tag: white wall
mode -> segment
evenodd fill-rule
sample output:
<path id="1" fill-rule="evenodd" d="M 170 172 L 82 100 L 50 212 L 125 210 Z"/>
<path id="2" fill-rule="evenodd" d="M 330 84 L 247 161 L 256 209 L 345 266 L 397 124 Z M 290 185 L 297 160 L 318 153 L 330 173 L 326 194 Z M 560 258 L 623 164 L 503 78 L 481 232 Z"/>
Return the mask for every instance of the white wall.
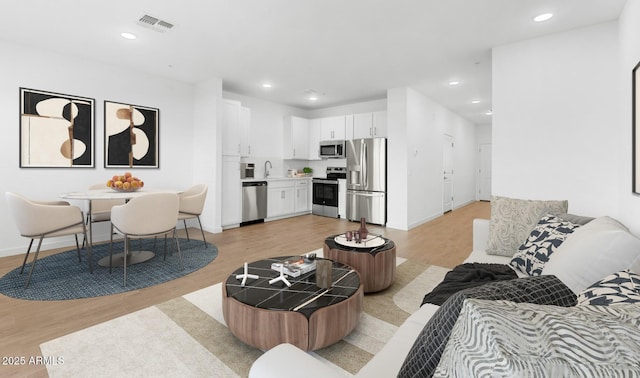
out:
<path id="1" fill-rule="evenodd" d="M 443 143 L 445 134 L 452 136 L 455 144 L 453 167 L 455 173 L 454 192 L 454 207 L 460 207 L 475 200 L 476 176 L 476 126 L 412 88 L 397 88 L 388 91 L 388 123 L 394 126 L 388 128 L 389 163 L 388 184 L 388 227 L 407 230 L 442 215 L 443 211 Z"/>
<path id="2" fill-rule="evenodd" d="M 568 199 L 569 211 L 577 214 L 595 216 L 605 215 L 620 216 L 617 199 L 622 185 L 631 186 L 620 182 L 617 169 L 623 161 L 631 160 L 620 153 L 630 144 L 629 139 L 621 145 L 621 133 L 628 139 L 630 126 L 620 129 L 618 41 L 618 23 L 613 22 L 498 47 L 493 50 L 493 155 L 493 194 L 518 198 L 539 199 Z"/>
<path id="3" fill-rule="evenodd" d="M 640 60 L 640 1 L 628 1 L 619 20 L 620 54 L 620 62 L 618 79 L 620 83 L 620 103 L 617 111 L 620 115 L 619 125 L 615 125 L 616 143 L 618 147 L 620 159 L 617 171 L 618 175 L 617 182 L 619 182 L 618 200 L 619 210 L 618 219 L 630 228 L 636 235 L 640 235 L 640 220 L 638 216 L 640 212 L 640 196 L 632 193 L 632 147 L 631 136 L 632 114 L 632 98 L 631 71 Z"/>
<path id="4" fill-rule="evenodd" d="M 4 179 L 0 181 L 0 192 L 15 191 L 38 200 L 57 200 L 60 193 L 83 190 L 92 184 L 103 182 L 123 169 L 104 169 L 104 155 L 103 101 L 108 100 L 160 108 L 160 169 L 143 169 L 131 170 L 135 175 L 143 179 L 148 188 L 183 188 L 193 182 L 194 172 L 190 165 L 193 158 L 191 151 L 194 137 L 193 126 L 193 86 L 188 84 L 105 65 L 93 61 L 73 58 L 0 42 L 0 50 L 4 58 L 0 75 L 0 121 L 4 131 L 0 144 L 3 163 L 0 167 L 0 174 Z M 76 168 L 72 169 L 53 169 L 19 168 L 19 87 L 23 87 L 94 98 L 95 102 L 95 169 Z M 24 252 L 28 243 L 27 239 L 20 237 L 7 208 L 4 198 L 0 202 L 0 257 Z M 63 245 L 72 245 L 71 239 L 47 241 L 46 249 Z M 97 226 L 97 238 L 106 239 L 108 231 Z"/>
<path id="5" fill-rule="evenodd" d="M 193 147 L 185 146 L 185 151 L 190 152 L 191 160 L 185 158 L 185 162 L 192 162 L 193 183 L 202 183 L 208 185 L 208 192 L 201 218 L 203 229 L 210 232 L 222 232 L 222 217 L 221 213 L 222 205 L 222 162 L 220 158 L 222 147 L 221 114 L 218 110 L 221 106 L 222 96 L 222 80 L 215 78 L 199 83 L 195 87 L 194 103 L 193 107 L 194 121 L 193 126 L 194 130 Z"/>

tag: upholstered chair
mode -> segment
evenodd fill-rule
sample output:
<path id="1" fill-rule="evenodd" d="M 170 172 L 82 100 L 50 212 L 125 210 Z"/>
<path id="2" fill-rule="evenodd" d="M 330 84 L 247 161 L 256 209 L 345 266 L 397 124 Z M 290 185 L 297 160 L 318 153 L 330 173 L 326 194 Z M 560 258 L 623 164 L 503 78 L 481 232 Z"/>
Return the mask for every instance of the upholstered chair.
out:
<path id="1" fill-rule="evenodd" d="M 127 276 L 127 259 L 131 253 L 129 240 L 150 237 L 165 236 L 165 244 L 164 257 L 166 261 L 166 238 L 170 233 L 176 244 L 181 266 L 184 270 L 179 243 L 175 236 L 179 204 L 178 194 L 157 192 L 145 194 L 132 198 L 125 204 L 112 207 L 111 214 L 110 258 L 109 260 L 110 272 L 113 265 L 113 233 L 118 233 L 124 235 L 123 285 L 126 286 Z"/>
<path id="2" fill-rule="evenodd" d="M 198 184 L 191 187 L 179 195 L 180 199 L 180 203 L 178 219 L 183 221 L 188 240 L 190 240 L 186 223 L 187 218 L 188 219 L 196 218 L 200 227 L 205 248 L 207 248 L 205 237 L 200 218 L 200 216 L 203 210 L 208 188 L 206 184 Z"/>
<path id="3" fill-rule="evenodd" d="M 74 235 L 79 262 L 81 257 L 78 234 L 83 234 L 86 239 L 86 230 L 83 213 L 79 207 L 71 206 L 68 202 L 60 201 L 47 202 L 31 200 L 17 193 L 7 192 L 5 196 L 8 204 L 9 210 L 13 217 L 21 236 L 31 239 L 20 272 L 22 274 L 34 240 L 38 238 L 38 244 L 25 285 L 27 289 L 38 258 L 43 239 L 47 238 Z M 89 244 L 86 250 L 89 269 L 93 273 L 92 250 Z"/>

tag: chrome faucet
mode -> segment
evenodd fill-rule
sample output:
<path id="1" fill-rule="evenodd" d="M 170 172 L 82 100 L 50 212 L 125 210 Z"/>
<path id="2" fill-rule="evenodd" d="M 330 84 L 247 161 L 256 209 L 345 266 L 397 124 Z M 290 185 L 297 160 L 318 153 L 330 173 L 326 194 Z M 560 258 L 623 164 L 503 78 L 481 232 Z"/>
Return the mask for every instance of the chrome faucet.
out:
<path id="1" fill-rule="evenodd" d="M 270 161 L 268 159 L 266 162 L 265 160 L 264 176 L 266 179 L 269 175 L 269 170 L 267 168 L 267 163 L 269 166 L 269 168 L 272 168 L 272 165 Z"/>

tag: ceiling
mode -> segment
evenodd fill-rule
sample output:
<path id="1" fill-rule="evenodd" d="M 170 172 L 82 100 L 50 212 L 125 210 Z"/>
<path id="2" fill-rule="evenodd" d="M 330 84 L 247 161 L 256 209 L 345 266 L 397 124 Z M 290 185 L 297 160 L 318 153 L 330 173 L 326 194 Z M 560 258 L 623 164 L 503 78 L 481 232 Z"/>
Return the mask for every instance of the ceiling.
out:
<path id="1" fill-rule="evenodd" d="M 491 117 L 484 114 L 491 106 L 491 47 L 617 19 L 626 0 L 197 0 L 117 0 L 103 1 L 69 0 L 22 0 L 3 5 L 0 17 L 0 39 L 7 41 L 93 60 L 192 83 L 215 77 L 223 79 L 223 90 L 306 109 L 313 109 L 383 98 L 389 88 L 410 86 L 476 124 L 491 124 Z M 169 31 L 161 32 L 138 25 L 138 20 L 146 14 L 175 25 Z M 534 23 L 531 18 L 545 12 L 554 12 L 554 17 L 546 22 Z M 128 41 L 120 36 L 121 31 L 133 33 L 138 39 Z M 307 99 L 309 90 L 317 91 L 319 99 L 313 103 Z M 265 80 L 273 84 L 272 88 L 266 89 L 261 86 Z M 452 80 L 460 81 L 458 86 L 447 85 Z"/>

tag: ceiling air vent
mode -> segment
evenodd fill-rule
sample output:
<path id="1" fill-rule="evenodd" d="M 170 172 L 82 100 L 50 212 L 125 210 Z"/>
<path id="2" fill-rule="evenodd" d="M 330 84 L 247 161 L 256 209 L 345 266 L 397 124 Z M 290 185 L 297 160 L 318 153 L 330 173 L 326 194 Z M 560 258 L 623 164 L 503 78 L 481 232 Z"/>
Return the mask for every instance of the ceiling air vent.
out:
<path id="1" fill-rule="evenodd" d="M 137 24 L 144 27 L 160 32 L 165 32 L 173 27 L 174 25 L 170 23 L 149 15 L 144 15 L 138 20 Z"/>

